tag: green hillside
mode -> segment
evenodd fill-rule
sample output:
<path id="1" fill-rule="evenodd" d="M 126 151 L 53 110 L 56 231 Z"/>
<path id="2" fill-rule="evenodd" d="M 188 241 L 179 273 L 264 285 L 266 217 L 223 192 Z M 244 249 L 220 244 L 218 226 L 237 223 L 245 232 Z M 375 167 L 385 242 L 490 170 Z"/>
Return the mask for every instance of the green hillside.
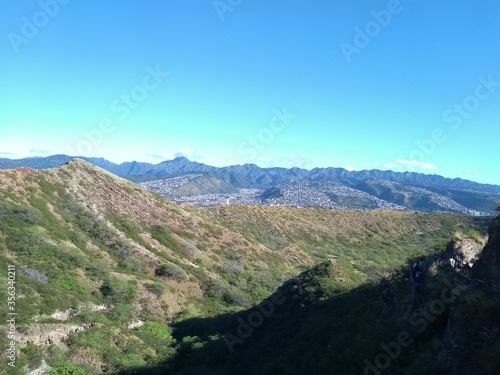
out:
<path id="1" fill-rule="evenodd" d="M 305 290 L 307 297 L 301 308 L 320 308 L 332 298 L 347 298 L 367 288 L 382 288 L 385 279 L 409 259 L 441 249 L 454 232 L 474 230 L 484 233 L 488 224 L 485 219 L 457 215 L 354 211 L 337 212 L 314 209 L 272 208 L 235 205 L 202 209 L 187 205 L 178 206 L 86 162 L 76 160 L 56 169 L 41 171 L 26 169 L 0 171 L 0 262 L 3 270 L 15 265 L 16 353 L 16 368 L 5 367 L 5 374 L 24 374 L 46 363 L 51 369 L 49 374 L 81 374 L 117 373 L 134 369 L 164 365 L 176 371 L 197 363 L 206 359 L 206 354 L 225 344 L 223 334 L 229 326 L 220 322 L 230 321 L 266 300 L 285 282 L 319 264 L 335 265 L 332 271 L 318 269 L 327 276 L 308 280 L 315 285 Z M 6 351 L 11 343 L 2 335 L 1 350 Z M 7 270 L 0 275 L 2 285 L 7 285 Z M 0 311 L 6 317 L 8 304 L 2 303 Z M 7 301 L 6 289 L 2 289 L 1 301 Z"/>
<path id="2" fill-rule="evenodd" d="M 257 307 L 241 313 L 214 319 L 194 319 L 174 325 L 177 331 L 199 337 L 198 346 L 192 344 L 163 368 L 141 369 L 139 373 L 188 374 L 234 374 L 234 368 L 241 374 L 432 374 L 499 374 L 500 331 L 497 319 L 500 309 L 498 288 L 468 279 L 452 271 L 448 264 L 427 256 L 424 267 L 425 271 L 424 282 L 413 290 L 408 267 L 401 267 L 389 278 L 350 289 L 344 289 L 337 283 L 339 268 L 335 263 L 325 262 L 287 282 L 270 298 L 264 301 Z M 223 338 L 214 339 L 221 330 L 225 332 Z M 389 288 L 394 293 L 391 298 L 388 293 Z"/>

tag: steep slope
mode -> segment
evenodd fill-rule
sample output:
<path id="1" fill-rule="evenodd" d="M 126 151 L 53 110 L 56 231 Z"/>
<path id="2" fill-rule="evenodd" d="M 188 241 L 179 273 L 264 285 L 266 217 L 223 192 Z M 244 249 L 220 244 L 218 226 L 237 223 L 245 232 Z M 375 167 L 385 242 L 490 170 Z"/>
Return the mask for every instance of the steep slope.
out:
<path id="1" fill-rule="evenodd" d="M 386 279 L 355 288 L 355 275 L 346 274 L 335 261 L 324 262 L 287 281 L 271 296 L 256 307 L 240 313 L 207 319 L 187 320 L 174 326 L 184 335 L 196 336 L 197 340 L 187 343 L 177 357 L 156 369 L 147 368 L 137 369 L 140 374 L 154 374 L 157 369 L 164 374 L 233 374 L 236 367 L 241 375 L 264 374 L 409 374 L 492 375 L 499 374 L 500 327 L 498 321 L 500 311 L 499 290 L 478 280 L 471 280 L 451 268 L 448 263 L 435 254 L 423 258 L 421 268 L 424 276 L 416 286 L 411 265 L 420 258 L 413 259 Z"/>
<path id="2" fill-rule="evenodd" d="M 256 303 L 273 290 L 289 275 L 293 274 L 302 263 L 275 253 L 261 244 L 248 242 L 242 235 L 204 219 L 84 161 L 74 160 L 60 168 L 43 171 L 24 169 L 0 172 L 0 262 L 5 270 L 10 263 L 16 269 L 17 295 L 16 305 L 18 334 L 14 337 L 18 347 L 17 373 L 25 373 L 26 368 L 35 368 L 44 357 L 51 366 L 61 367 L 79 365 L 86 374 L 123 369 L 134 365 L 153 364 L 175 352 L 169 329 L 163 324 L 197 315 L 208 316 L 236 310 Z M 7 336 L 3 334 L 0 344 L 5 350 Z M 1 275 L 2 283 L 7 283 L 7 273 Z M 5 303 L 0 309 L 3 315 L 7 313 Z M 2 299 L 7 297 L 2 289 Z"/>
<path id="3" fill-rule="evenodd" d="M 489 228 L 488 233 L 489 238 L 479 260 L 474 264 L 473 271 L 474 277 L 485 281 L 488 283 L 494 284 L 500 287 L 500 216 L 497 216 Z"/>

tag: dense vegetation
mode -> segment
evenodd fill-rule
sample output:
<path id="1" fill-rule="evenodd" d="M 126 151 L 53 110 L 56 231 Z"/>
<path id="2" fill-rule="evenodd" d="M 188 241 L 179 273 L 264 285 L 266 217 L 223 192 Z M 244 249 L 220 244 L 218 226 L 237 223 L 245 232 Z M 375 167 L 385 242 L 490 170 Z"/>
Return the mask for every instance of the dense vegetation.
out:
<path id="1" fill-rule="evenodd" d="M 222 374 L 233 366 L 244 366 L 252 373 L 280 373 L 278 369 L 290 369 L 303 348 L 321 331 L 339 332 L 338 342 L 331 338 L 318 344 L 318 358 L 328 357 L 326 366 L 336 358 L 349 358 L 336 352 L 341 349 L 345 351 L 349 335 L 370 325 L 380 308 L 377 298 L 392 273 L 412 258 L 432 253 L 457 231 L 477 230 L 479 238 L 485 232 L 487 220 L 450 214 L 426 214 L 383 212 L 338 212 L 313 209 L 269 208 L 234 205 L 213 209 L 201 209 L 190 206 L 179 207 L 84 162 L 76 161 L 55 170 L 41 171 L 22 170 L 0 172 L 0 267 L 6 271 L 8 263 L 16 267 L 16 298 L 18 349 L 16 368 L 7 369 L 9 374 L 23 374 L 40 366 L 44 360 L 51 368 L 50 374 L 89 374 L 126 372 L 132 369 L 161 367 L 165 371 L 197 373 L 196 367 L 220 367 Z M 234 330 L 259 307 L 268 315 L 243 345 Z M 231 355 L 224 334 L 231 332 L 235 341 Z M 298 372 L 308 361 L 317 359 L 305 357 L 295 366 Z M 5 334 L 1 334 L 0 349 L 4 352 L 8 344 Z M 345 328 L 359 318 L 359 324 L 348 333 Z M 254 354 L 260 358 L 258 367 L 250 367 Z M 0 283 L 7 285 L 7 273 L 1 272 Z M 283 284 L 287 280 L 302 280 L 293 291 L 293 281 Z M 2 303 L 0 312 L 5 317 L 7 305 Z M 263 348 L 277 348 L 279 354 Z M 1 301 L 7 301 L 2 288 Z M 274 358 L 268 361 L 263 353 Z"/>
<path id="2" fill-rule="evenodd" d="M 491 286 L 472 281 L 452 271 L 448 264 L 427 256 L 425 263 L 426 282 L 413 293 L 408 267 L 401 267 L 389 278 L 350 289 L 339 287 L 335 281 L 338 266 L 325 262 L 285 284 L 277 293 L 280 299 L 269 308 L 253 308 L 242 313 L 210 319 L 193 319 L 173 326 L 184 335 L 195 335 L 200 339 L 163 367 L 139 370 L 144 374 L 160 373 L 165 374 L 234 374 L 234 368 L 241 374 L 380 374 L 497 374 L 499 366 L 500 332 L 497 319 L 500 312 L 499 291 Z M 388 299 L 387 288 L 394 290 L 394 296 Z M 262 313 L 260 319 L 257 311 L 270 311 L 269 315 Z M 225 332 L 224 337 L 216 336 L 217 332 Z"/>

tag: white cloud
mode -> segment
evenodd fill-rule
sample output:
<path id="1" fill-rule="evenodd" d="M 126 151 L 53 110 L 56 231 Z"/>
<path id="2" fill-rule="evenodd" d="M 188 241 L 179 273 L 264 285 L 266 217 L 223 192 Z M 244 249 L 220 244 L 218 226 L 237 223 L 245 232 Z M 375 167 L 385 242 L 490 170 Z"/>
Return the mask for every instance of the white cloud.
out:
<path id="1" fill-rule="evenodd" d="M 187 148 L 181 148 L 175 153 L 175 157 L 187 157 L 189 158 L 193 153 L 193 151 L 191 149 Z"/>
<path id="2" fill-rule="evenodd" d="M 417 161 L 413 160 L 397 159 L 393 162 L 387 163 L 382 166 L 387 169 L 405 168 L 403 167 L 410 168 L 414 168 L 428 170 L 433 170 L 437 169 L 437 166 L 431 163 Z"/>
<path id="3" fill-rule="evenodd" d="M 156 154 L 148 154 L 145 156 L 149 159 L 169 160 L 175 158 L 175 155 L 171 154 L 164 153 L 162 154 L 158 154 L 154 153 Z"/>
<path id="4" fill-rule="evenodd" d="M 263 167 L 271 167 L 273 166 L 275 162 L 273 158 L 271 157 L 266 156 L 262 156 L 257 159 L 256 164 Z"/>
<path id="5" fill-rule="evenodd" d="M 295 155 L 289 155 L 288 158 L 287 163 L 289 167 L 292 167 L 305 168 L 311 165 L 312 161 L 311 160 L 301 156 Z"/>
<path id="6" fill-rule="evenodd" d="M 163 161 L 168 160 L 172 160 L 178 157 L 185 157 L 191 160 L 199 160 L 203 157 L 198 153 L 189 148 L 185 147 L 181 148 L 174 152 L 155 153 L 147 154 L 146 156 L 149 160 L 154 159 L 153 163 L 159 160 Z"/>
<path id="7" fill-rule="evenodd" d="M 421 163 L 421 168 L 426 169 L 433 170 L 437 169 L 437 166 L 431 163 Z"/>
<path id="8" fill-rule="evenodd" d="M 30 149 L 29 152 L 30 154 L 39 155 L 48 155 L 51 153 L 47 150 L 39 149 Z"/>

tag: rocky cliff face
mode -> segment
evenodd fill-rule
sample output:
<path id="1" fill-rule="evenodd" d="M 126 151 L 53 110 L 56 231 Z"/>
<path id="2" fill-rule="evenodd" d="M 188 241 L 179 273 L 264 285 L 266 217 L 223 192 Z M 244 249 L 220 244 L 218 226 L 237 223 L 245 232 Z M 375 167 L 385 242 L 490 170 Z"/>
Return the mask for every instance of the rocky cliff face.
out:
<path id="1" fill-rule="evenodd" d="M 496 285 L 500 285 L 500 214 L 493 221 L 488 231 L 489 239 L 482 252 L 481 257 L 475 264 L 473 268 L 473 276 L 488 283 Z"/>

